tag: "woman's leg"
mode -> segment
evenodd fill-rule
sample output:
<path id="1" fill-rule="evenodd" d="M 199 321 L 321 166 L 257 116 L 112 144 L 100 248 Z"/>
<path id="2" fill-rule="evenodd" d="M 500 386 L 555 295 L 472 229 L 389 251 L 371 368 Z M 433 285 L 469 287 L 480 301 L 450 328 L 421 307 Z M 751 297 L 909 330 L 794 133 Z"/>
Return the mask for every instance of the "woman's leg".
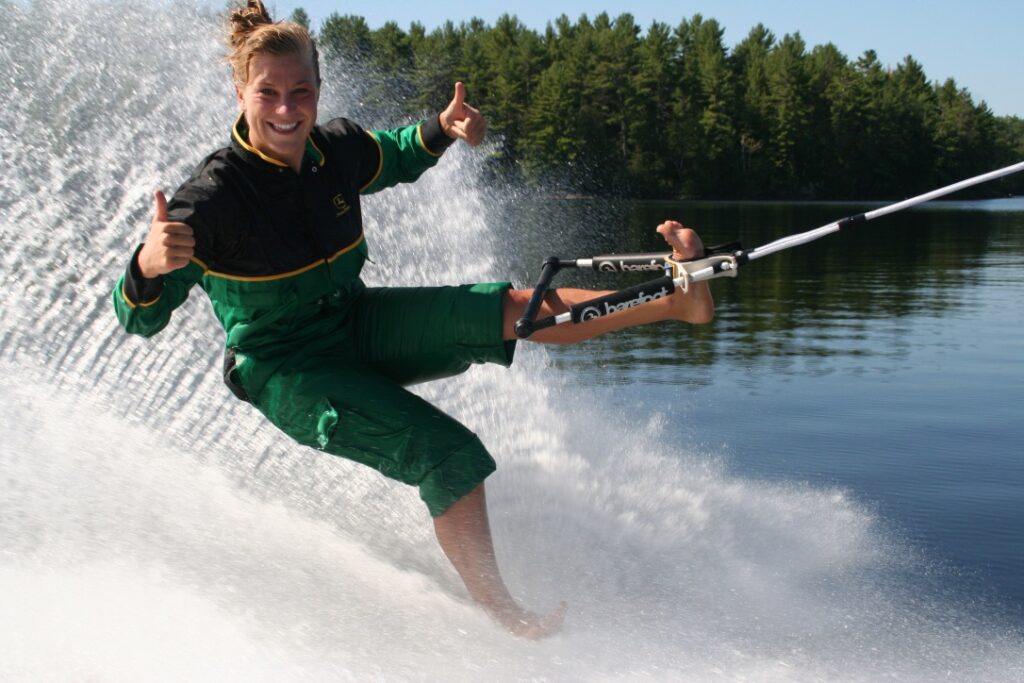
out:
<path id="1" fill-rule="evenodd" d="M 507 590 L 499 572 L 492 543 L 487 511 L 484 484 L 482 483 L 434 520 L 436 535 L 444 551 L 462 578 L 472 597 L 512 633 L 531 638 L 543 638 L 556 632 L 562 625 L 566 608 L 564 603 L 550 614 L 540 615 L 522 609 Z M 706 282 L 691 287 L 687 293 L 679 291 L 669 297 L 580 324 L 558 326 L 536 332 L 530 339 L 546 343 L 573 343 L 612 331 L 647 323 L 665 320 L 680 320 L 696 324 L 708 322 L 713 318 L 714 305 Z M 667 221 L 657 228 L 672 247 L 675 258 L 688 259 L 703 255 L 703 246 L 695 232 L 674 221 Z M 550 292 L 541 308 L 541 316 L 565 312 L 570 305 L 608 293 L 573 289 L 559 289 Z M 506 340 L 515 339 L 514 328 L 532 294 L 531 290 L 514 290 L 507 292 L 503 302 L 503 335 Z"/>
<path id="2" fill-rule="evenodd" d="M 714 316 L 714 305 L 707 283 L 698 283 L 691 286 L 688 292 L 676 291 L 673 295 L 578 324 L 564 324 L 537 331 L 530 337 L 531 341 L 555 344 L 571 344 L 609 332 L 649 323 L 667 320 L 678 320 L 696 324 L 709 322 Z M 695 232 L 674 221 L 666 221 L 657 228 L 673 248 L 674 256 L 684 260 L 703 255 L 703 245 Z M 548 291 L 537 317 L 545 317 L 566 312 L 571 306 L 612 292 L 561 288 Z M 503 306 L 503 335 L 506 340 L 516 339 L 514 328 L 515 322 L 520 319 L 532 294 L 532 290 L 510 290 L 505 298 Z"/>
<path id="3" fill-rule="evenodd" d="M 434 519 L 435 532 L 441 547 L 459 574 L 474 600 L 513 634 L 533 639 L 540 639 L 553 634 L 561 627 L 566 607 L 564 603 L 550 614 L 540 615 L 525 610 L 518 605 L 503 582 L 495 556 L 488 519 L 484 482 L 475 488 Z"/>
<path id="4" fill-rule="evenodd" d="M 365 465 L 393 479 L 416 486 L 434 521 L 438 541 L 474 599 L 512 633 L 536 639 L 552 633 L 561 623 L 560 612 L 543 619 L 519 607 L 508 592 L 498 571 L 488 523 L 483 481 L 495 468 L 493 459 L 472 432 L 428 402 L 371 369 L 311 355 L 295 360 L 285 371 L 273 374 L 257 398 L 257 407 L 279 428 L 301 444 Z"/>
<path id="5" fill-rule="evenodd" d="M 564 603 L 547 615 L 538 615 L 519 606 L 506 588 L 497 565 L 489 524 L 484 483 L 482 482 L 434 518 L 435 532 L 442 549 L 462 579 L 472 598 L 508 630 L 517 635 L 535 639 L 547 637 L 558 631 L 563 623 L 566 607 Z M 670 297 L 577 325 L 565 325 L 537 332 L 530 339 L 550 343 L 572 343 L 611 331 L 646 323 L 674 319 L 696 324 L 710 321 L 713 316 L 713 302 L 705 283 L 692 286 L 687 294 L 679 292 Z M 679 258 L 692 258 L 704 252 L 697 234 L 672 220 L 657 227 Z M 513 328 L 529 299 L 531 291 L 509 291 L 504 297 L 502 314 L 503 334 L 506 340 L 516 339 Z M 572 304 L 592 298 L 602 293 L 583 290 L 563 289 L 551 292 L 541 310 L 544 315 L 563 312 Z"/>

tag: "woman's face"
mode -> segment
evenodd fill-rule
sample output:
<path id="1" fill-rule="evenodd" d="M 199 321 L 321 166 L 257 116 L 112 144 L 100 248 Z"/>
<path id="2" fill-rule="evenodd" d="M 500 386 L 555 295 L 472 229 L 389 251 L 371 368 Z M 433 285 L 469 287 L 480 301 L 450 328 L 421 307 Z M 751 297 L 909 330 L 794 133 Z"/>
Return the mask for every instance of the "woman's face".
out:
<path id="1" fill-rule="evenodd" d="M 302 54 L 280 55 L 256 54 L 249 63 L 249 79 L 244 88 L 237 90 L 238 100 L 249 127 L 249 143 L 262 153 L 287 164 L 296 171 L 300 170 L 307 137 L 316 121 L 319 94 L 311 56 Z"/>

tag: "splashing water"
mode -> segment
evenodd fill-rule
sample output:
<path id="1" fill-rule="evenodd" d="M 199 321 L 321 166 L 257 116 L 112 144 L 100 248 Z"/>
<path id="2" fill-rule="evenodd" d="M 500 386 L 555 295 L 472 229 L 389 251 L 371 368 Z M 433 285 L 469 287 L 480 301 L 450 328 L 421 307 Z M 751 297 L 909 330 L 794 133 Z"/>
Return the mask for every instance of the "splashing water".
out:
<path id="1" fill-rule="evenodd" d="M 173 189 L 202 156 L 225 143 L 234 108 L 216 16 L 184 6 L 47 0 L 18 5 L 0 0 L 5 19 L 0 52 L 5 101 L 0 109 L 0 234 L 4 303 L 0 319 L 0 605 L 0 679 L 505 680 L 529 678 L 568 680 L 937 680 L 1009 681 L 1024 676 L 1022 637 L 920 582 L 929 565 L 890 537 L 871 513 L 837 490 L 745 480 L 730 473 L 714 454 L 669 444 L 673 413 L 639 419 L 600 403 L 550 372 L 543 348 L 522 344 L 514 370 L 479 367 L 461 377 L 416 388 L 483 436 L 500 464 L 488 487 L 499 557 L 512 591 L 538 610 L 567 599 L 571 611 L 563 634 L 540 644 L 508 637 L 473 606 L 436 545 L 417 493 L 346 462 L 294 446 L 227 393 L 218 377 L 221 333 L 198 289 L 162 334 L 148 341 L 123 335 L 110 309 L 109 291 L 148 222 L 153 188 Z M 369 284 L 426 284 L 502 279 L 500 248 L 516 244 L 495 218 L 509 199 L 479 185 L 481 153 L 456 148 L 421 181 L 365 200 L 372 259 L 364 274 Z M 357 112 L 360 83 L 334 72 L 321 102 L 321 117 Z"/>

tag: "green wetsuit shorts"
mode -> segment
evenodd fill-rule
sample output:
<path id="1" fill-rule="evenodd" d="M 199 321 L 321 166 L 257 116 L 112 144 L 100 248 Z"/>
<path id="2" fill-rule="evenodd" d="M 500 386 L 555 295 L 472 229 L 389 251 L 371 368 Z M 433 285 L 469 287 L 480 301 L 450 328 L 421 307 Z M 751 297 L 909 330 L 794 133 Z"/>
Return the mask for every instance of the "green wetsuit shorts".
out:
<path id="1" fill-rule="evenodd" d="M 493 472 L 496 464 L 476 435 L 449 416 L 403 387 L 415 383 L 459 374 L 475 363 L 492 362 L 510 366 L 516 344 L 502 339 L 502 298 L 510 285 L 506 282 L 446 287 L 398 288 L 367 288 L 353 305 L 344 328 L 334 338 L 296 355 L 272 374 L 252 403 L 280 429 L 300 443 L 373 467 L 390 478 L 419 487 L 420 495 L 433 517 L 439 516 Z"/>

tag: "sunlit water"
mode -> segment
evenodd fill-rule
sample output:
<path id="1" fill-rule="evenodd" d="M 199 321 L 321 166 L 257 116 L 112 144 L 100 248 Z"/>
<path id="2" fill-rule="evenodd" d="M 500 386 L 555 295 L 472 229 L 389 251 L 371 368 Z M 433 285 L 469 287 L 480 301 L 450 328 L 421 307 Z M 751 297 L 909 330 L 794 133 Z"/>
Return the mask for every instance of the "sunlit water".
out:
<path id="1" fill-rule="evenodd" d="M 541 610 L 567 599 L 571 610 L 563 634 L 541 644 L 514 640 L 474 608 L 432 538 L 428 517 L 414 492 L 343 461 L 294 446 L 219 384 L 220 332 L 198 290 L 161 335 L 149 341 L 122 334 L 110 310 L 109 290 L 147 224 L 153 187 L 174 188 L 203 154 L 225 143 L 234 109 L 215 22 L 181 6 L 54 2 L 2 6 L 0 57 L 4 101 L 0 111 L 0 235 L 3 302 L 0 329 L 0 677 L 5 680 L 693 680 L 1018 680 L 1024 671 L 1024 643 L 1020 631 L 928 578 L 934 563 L 842 487 L 735 474 L 727 432 L 713 442 L 679 431 L 687 402 L 634 409 L 645 395 L 631 386 L 624 398 L 582 386 L 542 348 L 522 344 L 513 370 L 479 367 L 462 377 L 417 389 L 480 433 L 500 464 L 489 484 L 495 538 L 507 581 L 524 603 Z M 418 183 L 367 199 L 365 210 L 373 260 L 366 273 L 369 283 L 434 283 L 523 276 L 519 235 L 504 218 L 522 199 L 516 189 L 481 186 L 481 154 L 457 149 Z M 330 72 L 321 115 L 360 113 L 360 83 Z"/>

